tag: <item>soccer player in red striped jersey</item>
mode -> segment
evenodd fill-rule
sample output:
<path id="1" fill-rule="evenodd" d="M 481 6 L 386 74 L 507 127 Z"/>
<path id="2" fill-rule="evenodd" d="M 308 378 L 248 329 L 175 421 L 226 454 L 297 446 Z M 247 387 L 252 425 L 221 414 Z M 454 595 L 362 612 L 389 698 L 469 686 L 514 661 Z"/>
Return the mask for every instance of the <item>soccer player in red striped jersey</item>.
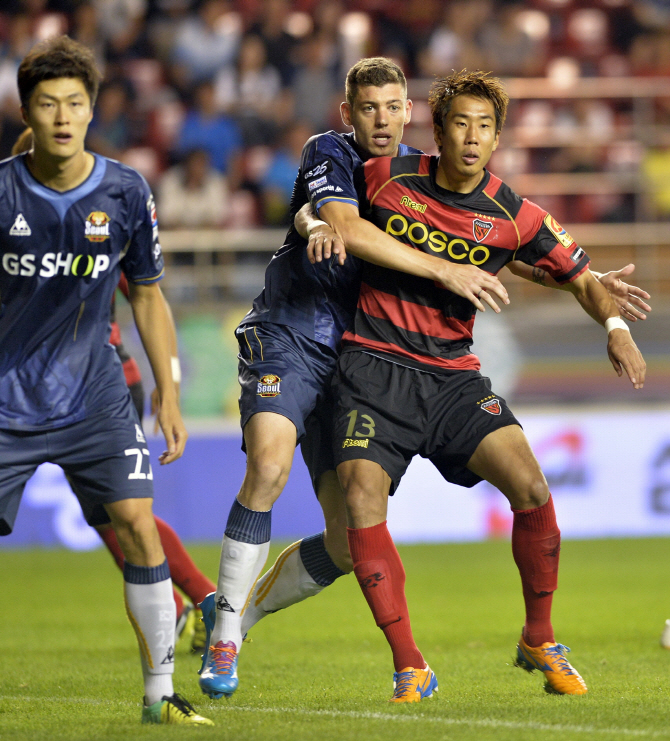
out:
<path id="1" fill-rule="evenodd" d="M 504 401 L 479 372 L 479 361 L 470 351 L 475 309 L 498 308 L 490 292 L 460 281 L 458 293 L 431 281 L 366 263 L 354 325 L 345 335 L 336 382 L 335 451 L 338 474 L 346 494 L 349 544 L 359 584 L 392 649 L 395 669 L 394 702 L 419 701 L 437 688 L 435 678 L 413 640 L 404 590 L 404 569 L 386 526 L 387 501 L 415 454 L 429 458 L 447 480 L 470 487 L 484 478 L 506 494 L 514 513 L 512 551 L 520 573 L 527 616 L 517 650 L 517 664 L 528 670 L 542 670 L 552 691 L 564 694 L 586 694 L 586 685 L 565 657 L 566 648 L 555 641 L 550 615 L 557 580 L 560 534 L 546 481 L 521 428 Z M 590 273 L 585 253 L 547 212 L 515 194 L 485 168 L 498 142 L 509 101 L 499 81 L 483 73 L 462 72 L 434 83 L 430 98 L 439 157 L 417 156 L 368 160 L 362 171 L 361 204 L 371 222 L 400 241 L 457 266 L 470 265 L 492 276 L 511 261 L 522 261 L 536 271 L 543 271 L 572 294 L 587 312 L 608 330 L 607 352 L 618 375 L 626 374 L 636 389 L 644 385 L 645 363 L 607 290 Z M 348 242 L 347 226 L 334 219 L 332 225 Z M 324 207 L 321 216 L 331 220 Z"/>

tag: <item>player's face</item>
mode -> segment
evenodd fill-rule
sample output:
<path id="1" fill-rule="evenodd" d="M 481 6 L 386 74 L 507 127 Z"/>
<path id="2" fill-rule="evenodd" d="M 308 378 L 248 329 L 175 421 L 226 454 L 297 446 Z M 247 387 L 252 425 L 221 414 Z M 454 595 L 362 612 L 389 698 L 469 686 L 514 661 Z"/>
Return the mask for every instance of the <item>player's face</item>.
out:
<path id="1" fill-rule="evenodd" d="M 38 83 L 29 100 L 28 109 L 22 109 L 24 122 L 33 129 L 36 156 L 45 155 L 61 160 L 66 160 L 83 153 L 85 136 L 93 114 L 89 97 L 83 82 L 77 78 L 56 78 Z"/>
<path id="2" fill-rule="evenodd" d="M 391 83 L 380 87 L 373 86 L 359 87 L 352 106 L 345 102 L 341 104 L 341 115 L 345 124 L 353 127 L 356 143 L 373 157 L 384 156 L 395 156 L 401 141 L 405 124 L 409 123 L 411 116 L 412 102 L 406 98 L 406 92 L 400 84 Z"/>
<path id="3" fill-rule="evenodd" d="M 436 143 L 440 152 L 440 166 L 437 180 L 438 184 L 451 190 L 464 193 L 471 192 L 481 181 L 484 169 L 498 145 L 499 134 L 496 130 L 495 108 L 490 101 L 466 95 L 455 97 L 441 129 L 435 126 L 434 133 Z"/>

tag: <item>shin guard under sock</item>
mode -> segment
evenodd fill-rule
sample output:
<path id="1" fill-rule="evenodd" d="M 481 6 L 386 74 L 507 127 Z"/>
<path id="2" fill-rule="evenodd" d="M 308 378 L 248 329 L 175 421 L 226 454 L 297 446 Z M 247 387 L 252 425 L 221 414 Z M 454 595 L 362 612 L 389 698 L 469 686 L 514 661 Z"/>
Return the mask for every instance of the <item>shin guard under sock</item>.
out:
<path id="1" fill-rule="evenodd" d="M 529 510 L 513 510 L 514 514 L 512 537 L 513 556 L 520 573 L 526 610 L 526 620 L 523 632 L 524 640 L 531 646 L 535 647 L 547 642 L 554 642 L 554 634 L 551 622 L 551 610 L 553 594 L 557 587 L 557 582 L 560 548 L 560 531 L 557 525 L 553 502 L 551 496 L 543 506 Z"/>
<path id="2" fill-rule="evenodd" d="M 387 528 L 386 521 L 373 527 L 353 529 L 347 528 L 349 546 L 354 566 L 354 572 L 377 624 L 383 631 L 392 651 L 395 670 L 400 671 L 409 667 L 425 669 L 425 662 L 413 638 L 404 590 L 405 572 L 399 555 Z"/>

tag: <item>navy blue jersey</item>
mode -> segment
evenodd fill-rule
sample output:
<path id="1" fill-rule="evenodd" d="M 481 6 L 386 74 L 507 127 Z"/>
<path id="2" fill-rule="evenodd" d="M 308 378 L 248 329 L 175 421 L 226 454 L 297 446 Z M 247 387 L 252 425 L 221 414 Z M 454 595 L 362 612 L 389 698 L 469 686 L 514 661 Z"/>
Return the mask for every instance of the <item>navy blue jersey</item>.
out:
<path id="1" fill-rule="evenodd" d="M 163 268 L 154 201 L 146 181 L 135 170 L 95 154 L 95 166 L 86 181 L 64 194 L 43 186 L 30 173 L 22 155 L 0 162 L 0 429 L 39 430 L 70 425 L 118 402 L 127 392 L 120 361 L 110 342 L 110 304 L 122 270 L 131 283 L 148 284 L 162 278 Z"/>
<path id="2" fill-rule="evenodd" d="M 290 226 L 284 245 L 276 252 L 266 270 L 264 289 L 254 301 L 251 311 L 245 316 L 240 326 L 264 322 L 269 322 L 293 327 L 309 338 L 333 349 L 338 349 L 341 337 L 354 315 L 360 286 L 361 261 L 349 255 L 343 266 L 338 265 L 336 257 L 313 265 L 308 261 L 306 251 L 307 242 L 298 233 L 293 224 L 293 219 L 302 206 L 309 200 L 317 214 L 321 206 L 330 201 L 347 202 L 357 207 L 359 202 L 354 179 L 354 171 L 367 157 L 359 152 L 352 133 L 342 134 L 331 131 L 311 138 L 305 145 L 290 204 Z M 421 153 L 416 149 L 400 144 L 399 155 Z"/>

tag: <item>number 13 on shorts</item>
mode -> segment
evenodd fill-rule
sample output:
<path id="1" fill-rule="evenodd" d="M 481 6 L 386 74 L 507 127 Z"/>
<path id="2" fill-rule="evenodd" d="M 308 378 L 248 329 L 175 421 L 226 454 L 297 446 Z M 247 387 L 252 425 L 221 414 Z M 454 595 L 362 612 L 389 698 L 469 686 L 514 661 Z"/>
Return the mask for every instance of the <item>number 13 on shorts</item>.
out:
<path id="1" fill-rule="evenodd" d="M 345 437 L 350 438 L 354 437 L 359 438 L 371 438 L 375 436 L 375 423 L 372 417 L 367 414 L 361 414 L 359 420 L 359 414 L 358 410 L 354 409 L 346 415 L 349 419 L 349 423 L 347 429 Z"/>

